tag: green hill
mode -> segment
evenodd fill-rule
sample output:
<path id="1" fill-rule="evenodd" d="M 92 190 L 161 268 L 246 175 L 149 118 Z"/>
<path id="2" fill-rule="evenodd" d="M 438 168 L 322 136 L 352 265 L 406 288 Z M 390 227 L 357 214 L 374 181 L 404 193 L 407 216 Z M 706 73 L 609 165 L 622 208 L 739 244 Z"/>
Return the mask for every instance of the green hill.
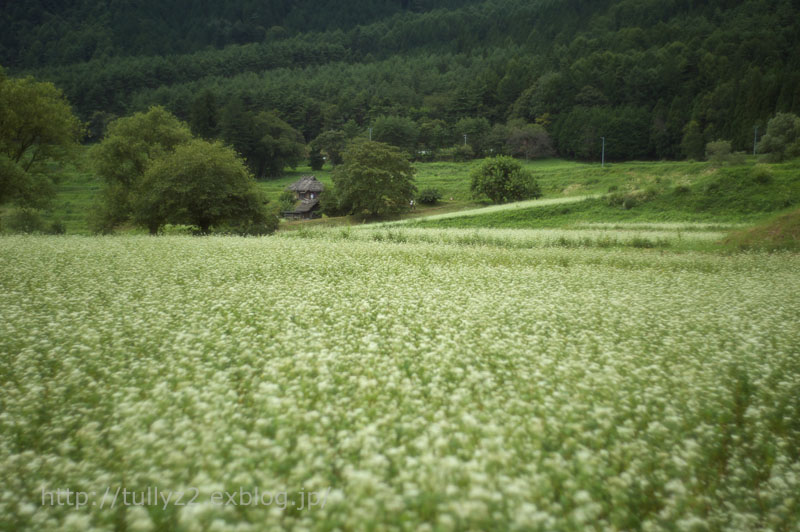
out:
<path id="1" fill-rule="evenodd" d="M 705 141 L 731 139 L 736 150 L 751 150 L 755 125 L 763 133 L 766 120 L 777 112 L 800 112 L 800 20 L 797 0 L 651 0 L 555 1 L 362 0 L 345 8 L 331 1 L 270 2 L 124 2 L 102 3 L 80 0 L 58 3 L 39 1 L 5 5 L 1 14 L 0 61 L 13 75 L 29 73 L 60 85 L 83 118 L 91 121 L 93 135 L 100 136 L 107 120 L 162 103 L 183 120 L 190 120 L 194 103 L 205 93 L 211 93 L 220 107 L 239 99 L 250 111 L 275 110 L 310 141 L 321 132 L 335 128 L 361 134 L 381 116 L 401 116 L 416 126 L 409 145 L 422 150 L 441 150 L 462 141 L 464 134 L 478 156 L 504 147 L 499 127 L 512 118 L 545 125 L 560 156 L 589 160 L 599 159 L 600 137 L 606 137 L 607 160 L 701 157 Z"/>
<path id="2" fill-rule="evenodd" d="M 440 216 L 409 221 L 411 225 L 418 227 L 491 228 L 556 228 L 588 223 L 641 222 L 690 222 L 749 223 L 760 221 L 774 213 L 800 204 L 800 182 L 797 178 L 800 162 L 796 160 L 788 163 L 769 165 L 742 165 L 717 169 L 704 163 L 636 163 L 617 165 L 605 171 L 597 169 L 576 170 L 572 174 L 572 182 L 563 192 L 596 194 L 581 201 L 553 203 L 528 202 L 458 213 L 452 216 Z M 553 196 L 555 191 L 552 183 L 565 184 L 558 174 L 542 173 L 540 179 Z M 600 182 L 612 183 L 601 197 L 597 193 Z M 595 176 L 598 171 L 603 175 L 602 181 Z"/>

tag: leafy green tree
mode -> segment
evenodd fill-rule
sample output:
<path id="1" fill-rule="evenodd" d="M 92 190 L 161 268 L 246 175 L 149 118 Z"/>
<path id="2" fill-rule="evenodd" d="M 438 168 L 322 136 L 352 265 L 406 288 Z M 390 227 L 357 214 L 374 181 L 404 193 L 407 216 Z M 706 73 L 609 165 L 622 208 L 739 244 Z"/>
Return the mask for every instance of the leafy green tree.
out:
<path id="1" fill-rule="evenodd" d="M 395 214 L 408 209 L 410 201 L 415 195 L 414 175 L 415 171 L 405 154 L 399 149 L 384 143 L 372 141 L 355 141 L 348 146 L 343 155 L 343 164 L 336 167 L 332 176 L 339 205 L 348 212 L 360 216 L 377 217 Z"/>
<path id="2" fill-rule="evenodd" d="M 703 158 L 705 142 L 704 137 L 699 124 L 697 121 L 692 120 L 685 126 L 681 143 L 681 148 L 683 153 L 687 159 L 701 160 Z"/>
<path id="3" fill-rule="evenodd" d="M 152 107 L 146 112 L 118 119 L 111 123 L 103 140 L 90 149 L 90 160 L 95 171 L 106 183 L 90 216 L 90 226 L 97 232 L 109 232 L 117 225 L 129 219 L 131 214 L 131 199 L 145 173 L 154 161 L 173 151 L 179 146 L 190 141 L 192 136 L 188 126 L 161 107 Z"/>
<path id="4" fill-rule="evenodd" d="M 342 163 L 342 153 L 345 149 L 347 144 L 347 137 L 343 131 L 337 130 L 330 130 L 322 133 L 311 143 L 311 147 L 326 154 L 329 162 L 334 166 Z"/>
<path id="5" fill-rule="evenodd" d="M 448 131 L 446 122 L 440 119 L 422 119 L 419 124 L 419 130 L 420 132 L 418 141 L 422 148 L 429 150 L 437 150 L 447 147 L 452 141 L 452 137 Z"/>
<path id="6" fill-rule="evenodd" d="M 457 137 L 457 144 L 464 144 L 464 135 L 466 135 L 466 144 L 471 146 L 475 156 L 479 157 L 487 153 L 489 146 L 489 139 L 491 131 L 491 125 L 486 118 L 478 117 L 480 118 L 463 118 L 456 123 L 454 127 L 454 132 Z"/>
<path id="7" fill-rule="evenodd" d="M 257 176 L 264 176 L 277 177 L 285 167 L 296 167 L 305 157 L 305 144 L 302 134 L 280 118 L 273 110 L 259 113 L 256 117 L 256 129 L 262 134 L 256 152 L 256 161 L 258 161 L 258 171 Z"/>
<path id="8" fill-rule="evenodd" d="M 373 125 L 373 131 L 372 138 L 377 141 L 392 145 L 402 149 L 410 153 L 414 153 L 419 134 L 419 129 L 416 123 L 412 120 L 408 118 L 396 116 L 382 116 L 377 119 Z"/>
<path id="9" fill-rule="evenodd" d="M 545 128 L 538 124 L 511 125 L 506 142 L 509 150 L 513 155 L 522 156 L 526 159 L 546 157 L 551 157 L 555 154 L 550 137 Z"/>
<path id="10" fill-rule="evenodd" d="M 311 147 L 309 151 L 309 164 L 312 170 L 318 171 L 322 169 L 324 165 L 325 159 L 320 150 L 313 147 Z"/>
<path id="11" fill-rule="evenodd" d="M 223 110 L 221 122 L 222 137 L 228 142 L 243 156 L 248 166 L 258 179 L 278 176 L 285 166 L 295 166 L 305 158 L 305 146 L 302 134 L 280 118 L 274 111 L 263 111 L 255 115 L 246 109 L 240 98 L 234 98 L 230 104 Z"/>
<path id="12" fill-rule="evenodd" d="M 274 215 L 268 214 L 265 208 L 266 201 L 250 172 L 232 149 L 219 143 L 200 140 L 193 140 L 179 146 L 171 153 L 165 154 L 148 167 L 137 187 L 137 193 L 133 202 L 133 219 L 136 224 L 146 227 L 155 235 L 164 223 L 196 225 L 202 233 L 208 233 L 211 227 L 228 226 L 243 229 L 247 232 L 267 233 L 274 231 L 277 226 Z"/>
<path id="13" fill-rule="evenodd" d="M 493 203 L 503 203 L 541 197 L 541 191 L 536 181 L 531 173 L 521 167 L 520 163 L 508 156 L 499 156 L 493 158 L 485 159 L 480 166 L 473 170 L 471 177 L 471 193 L 477 198 L 486 195 Z"/>
<path id="14" fill-rule="evenodd" d="M 39 208 L 45 206 L 55 193 L 54 184 L 44 164 L 49 160 L 62 159 L 69 155 L 70 149 L 76 146 L 83 133 L 82 125 L 73 114 L 70 106 L 60 90 L 48 82 L 37 82 L 31 77 L 19 79 L 7 78 L 0 67 L 0 203 L 12 202 L 24 207 Z"/>
<path id="15" fill-rule="evenodd" d="M 800 156 L 800 117 L 790 113 L 779 113 L 770 119 L 767 125 L 767 132 L 762 138 L 758 145 L 759 152 L 768 153 L 773 161 L 779 162 L 792 157 Z"/>

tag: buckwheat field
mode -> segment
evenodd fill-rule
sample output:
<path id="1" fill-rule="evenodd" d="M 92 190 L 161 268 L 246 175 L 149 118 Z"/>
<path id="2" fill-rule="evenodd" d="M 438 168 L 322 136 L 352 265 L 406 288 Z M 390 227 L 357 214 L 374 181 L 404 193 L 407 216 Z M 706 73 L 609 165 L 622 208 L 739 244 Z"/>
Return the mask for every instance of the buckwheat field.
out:
<path id="1" fill-rule="evenodd" d="M 560 235 L 545 233 L 536 244 L 523 245 L 527 235 L 380 230 L 371 235 L 341 230 L 260 238 L 212 237 L 5 237 L 0 240 L 0 529 L 5 530 L 554 530 L 798 530 L 800 509 L 800 258 L 791 254 L 740 253 L 730 255 L 587 245 L 606 237 L 624 245 L 628 236 L 581 234 L 583 245 L 558 247 Z M 112 500 L 120 487 L 143 495 L 148 489 L 183 494 L 182 504 Z M 286 495 L 265 501 L 220 500 L 214 494 L 255 492 Z M 59 505 L 56 490 L 87 494 Z"/>

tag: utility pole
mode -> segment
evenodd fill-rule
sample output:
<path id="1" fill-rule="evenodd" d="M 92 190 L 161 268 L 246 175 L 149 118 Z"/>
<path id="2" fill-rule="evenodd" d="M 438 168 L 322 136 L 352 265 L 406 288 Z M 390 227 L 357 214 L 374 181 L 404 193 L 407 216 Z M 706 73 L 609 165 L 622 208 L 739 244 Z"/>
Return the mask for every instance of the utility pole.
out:
<path id="1" fill-rule="evenodd" d="M 757 139 L 758 126 L 755 126 L 754 131 L 753 151 L 753 155 L 755 156 L 756 155 Z"/>
<path id="2" fill-rule="evenodd" d="M 462 135 L 464 136 L 464 146 L 468 145 L 467 144 L 467 134 Z"/>
<path id="3" fill-rule="evenodd" d="M 371 142 L 372 138 L 372 129 L 374 128 L 370 127 L 368 128 L 369 134 L 369 139 Z"/>
<path id="4" fill-rule="evenodd" d="M 605 137 L 601 137 L 602 141 L 602 149 L 601 168 L 604 168 L 604 162 L 605 156 L 604 158 L 605 148 Z"/>

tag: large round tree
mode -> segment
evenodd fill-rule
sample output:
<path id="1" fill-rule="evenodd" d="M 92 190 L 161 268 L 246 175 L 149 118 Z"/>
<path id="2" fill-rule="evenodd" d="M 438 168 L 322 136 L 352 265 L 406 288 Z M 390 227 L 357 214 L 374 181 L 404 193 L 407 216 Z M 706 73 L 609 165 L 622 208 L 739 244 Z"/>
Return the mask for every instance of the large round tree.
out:
<path id="1" fill-rule="evenodd" d="M 410 200 L 414 198 L 416 191 L 414 183 L 414 170 L 404 152 L 392 146 L 383 143 L 370 141 L 359 141 L 349 145 L 343 155 L 343 163 L 335 168 L 332 176 L 340 206 L 347 212 L 360 216 L 377 217 L 395 214 L 408 209 Z"/>
<path id="2" fill-rule="evenodd" d="M 232 149 L 219 143 L 200 140 L 193 140 L 176 147 L 174 151 L 159 158 L 148 167 L 139 183 L 133 204 L 133 219 L 139 225 L 147 227 L 154 234 L 166 223 L 195 225 L 204 233 L 208 233 L 210 228 L 224 225 L 242 229 L 246 232 L 273 232 L 277 225 L 277 218 L 267 213 L 265 207 L 266 202 L 253 177 L 243 162 Z"/>
<path id="3" fill-rule="evenodd" d="M 91 148 L 90 157 L 93 168 L 105 184 L 90 215 L 90 226 L 97 232 L 110 232 L 116 226 L 130 219 L 132 212 L 132 197 L 145 173 L 156 160 L 174 151 L 176 147 L 190 141 L 192 137 L 189 127 L 163 108 L 156 106 L 128 117 L 120 118 L 110 124 L 102 141 Z"/>
<path id="4" fill-rule="evenodd" d="M 24 207 L 43 207 L 55 193 L 50 173 L 44 163 L 64 156 L 69 148 L 76 146 L 82 135 L 82 125 L 73 114 L 69 103 L 58 88 L 48 82 L 38 82 L 29 77 L 20 79 L 7 78 L 0 67 L 0 203 L 8 201 Z"/>
<path id="5" fill-rule="evenodd" d="M 519 162 L 508 156 L 498 156 L 493 158 L 486 159 L 472 172 L 471 181 L 471 190 L 474 197 L 478 198 L 485 195 L 494 203 L 503 203 L 541 197 L 541 191 L 532 174 L 523 168 Z"/>

